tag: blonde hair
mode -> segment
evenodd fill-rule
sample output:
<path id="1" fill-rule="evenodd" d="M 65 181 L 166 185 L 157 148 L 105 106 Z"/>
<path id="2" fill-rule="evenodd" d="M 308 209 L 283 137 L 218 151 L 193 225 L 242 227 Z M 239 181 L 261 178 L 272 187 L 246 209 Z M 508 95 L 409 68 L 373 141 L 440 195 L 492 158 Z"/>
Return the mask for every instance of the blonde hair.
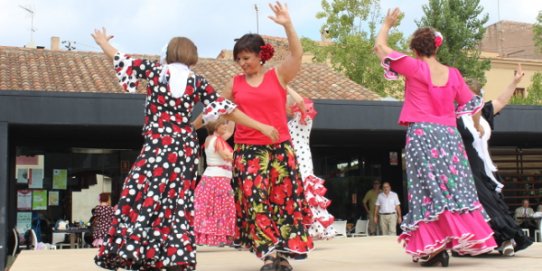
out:
<path id="1" fill-rule="evenodd" d="M 223 117 L 219 117 L 217 120 L 208 122 L 205 126 L 207 130 L 209 135 L 213 134 L 219 126 L 227 123 L 228 121 L 227 119 Z"/>
<path id="2" fill-rule="evenodd" d="M 186 65 L 191 66 L 195 65 L 198 61 L 198 55 L 197 48 L 193 42 L 189 39 L 185 37 L 175 37 L 170 40 L 167 48 L 166 61 L 168 64 L 175 63 L 181 63 Z"/>

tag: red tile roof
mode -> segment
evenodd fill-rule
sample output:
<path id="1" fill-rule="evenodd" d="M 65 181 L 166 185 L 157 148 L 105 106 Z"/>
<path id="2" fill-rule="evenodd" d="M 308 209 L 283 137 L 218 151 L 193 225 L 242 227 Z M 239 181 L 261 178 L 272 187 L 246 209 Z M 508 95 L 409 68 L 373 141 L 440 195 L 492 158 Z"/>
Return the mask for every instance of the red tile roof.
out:
<path id="1" fill-rule="evenodd" d="M 481 42 L 481 51 L 500 53 L 502 57 L 511 58 L 534 59 L 542 59 L 542 55 L 536 48 L 533 39 L 534 35 L 533 30 L 533 24 L 510 21 L 500 21 L 487 27 L 483 38 Z"/>
<path id="2" fill-rule="evenodd" d="M 122 91 L 113 72 L 112 65 L 102 53 L 74 51 L 58 51 L 0 46 L 0 90 L 31 91 L 89 92 L 113 93 Z M 318 64 L 304 63 L 301 72 L 290 85 L 302 95 L 315 99 L 352 100 L 377 100 L 381 98 L 324 64 Z M 242 72 L 231 59 L 210 59 L 202 58 L 194 68 L 194 71 L 203 75 L 219 90 L 236 74 Z M 158 56 L 144 55 L 140 57 L 158 60 Z M 140 84 L 140 92 L 144 93 L 142 88 L 144 84 Z"/>

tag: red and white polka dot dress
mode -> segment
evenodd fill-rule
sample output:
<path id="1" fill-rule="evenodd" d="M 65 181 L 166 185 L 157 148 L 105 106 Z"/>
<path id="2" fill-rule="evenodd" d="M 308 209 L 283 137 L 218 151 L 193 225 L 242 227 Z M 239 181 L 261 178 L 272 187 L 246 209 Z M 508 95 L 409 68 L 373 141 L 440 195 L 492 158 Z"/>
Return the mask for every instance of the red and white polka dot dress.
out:
<path id="1" fill-rule="evenodd" d="M 215 116 L 232 112 L 236 106 L 218 95 L 202 76 L 191 73 L 188 77 L 185 92 L 176 99 L 170 91 L 168 81 L 170 77 L 168 72 L 165 84 L 160 77 L 164 66 L 147 60 L 135 59 L 119 53 L 115 57 L 115 67 L 119 81 L 125 90 L 134 92 L 139 79 L 145 79 L 147 83 L 147 95 L 145 107 L 145 117 L 143 130 L 144 142 L 141 151 L 124 182 L 122 192 L 114 214 L 112 225 L 95 259 L 96 264 L 106 269 L 153 270 L 173 266 L 180 266 L 187 270 L 194 270 L 196 263 L 196 251 L 193 228 L 193 192 L 195 188 L 199 146 L 195 130 L 190 125 L 191 114 L 196 103 L 201 102 L 207 107 L 203 110 L 207 116 Z"/>

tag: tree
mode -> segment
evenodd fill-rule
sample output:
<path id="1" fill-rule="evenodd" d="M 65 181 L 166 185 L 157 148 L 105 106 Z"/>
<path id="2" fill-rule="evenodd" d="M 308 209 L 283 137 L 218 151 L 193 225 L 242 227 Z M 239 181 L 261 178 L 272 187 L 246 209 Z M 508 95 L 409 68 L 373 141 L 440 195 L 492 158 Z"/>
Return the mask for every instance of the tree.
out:
<path id="1" fill-rule="evenodd" d="M 542 11 L 539 11 L 536 21 L 536 22 L 533 27 L 533 35 L 534 33 L 533 39 L 535 43 L 536 48 L 540 51 L 538 52 L 542 52 Z"/>
<path id="2" fill-rule="evenodd" d="M 373 52 L 377 23 L 381 23 L 380 0 L 334 0 L 330 3 L 326 0 L 322 0 L 322 11 L 315 16 L 319 19 L 326 19 L 320 33 L 324 33 L 331 42 L 327 43 L 320 43 L 307 39 L 301 39 L 306 52 L 313 52 L 315 62 L 330 62 L 334 69 L 343 73 L 352 80 L 382 96 L 402 97 L 403 91 L 402 81 L 386 81 L 383 76 L 383 70 L 380 66 L 380 61 Z M 402 34 L 395 30 L 390 34 L 390 43 L 393 48 L 404 48 L 404 40 Z"/>
<path id="3" fill-rule="evenodd" d="M 531 79 L 531 85 L 527 89 L 527 94 L 525 97 L 521 96 L 513 96 L 511 100 L 511 104 L 532 105 L 542 105 L 542 73 L 535 73 Z"/>
<path id="4" fill-rule="evenodd" d="M 464 77 L 475 78 L 484 85 L 486 81 L 484 72 L 490 69 L 490 61 L 486 59 L 480 59 L 480 49 L 479 45 L 484 35 L 485 31 L 484 25 L 488 20 L 489 16 L 487 13 L 482 15 L 483 9 L 479 4 L 480 0 L 429 0 L 428 4 L 423 6 L 424 15 L 420 21 L 416 21 L 417 27 L 432 27 L 441 32 L 444 37 L 443 45 L 439 49 L 437 55 L 438 59 L 444 64 L 458 68 Z"/>

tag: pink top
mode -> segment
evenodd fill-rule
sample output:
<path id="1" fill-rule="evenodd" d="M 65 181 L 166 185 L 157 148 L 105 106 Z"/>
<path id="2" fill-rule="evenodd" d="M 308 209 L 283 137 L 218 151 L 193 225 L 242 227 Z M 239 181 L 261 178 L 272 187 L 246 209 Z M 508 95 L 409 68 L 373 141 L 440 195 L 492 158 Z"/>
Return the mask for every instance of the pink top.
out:
<path id="1" fill-rule="evenodd" d="M 382 62 L 382 66 L 386 69 L 385 78 L 392 80 L 397 79 L 397 74 L 402 74 L 405 78 L 405 99 L 399 119 L 399 124 L 407 126 L 411 123 L 418 122 L 427 122 L 456 127 L 456 114 L 455 105 L 462 107 L 470 101 L 474 95 L 465 82 L 459 71 L 455 68 L 449 66 L 449 75 L 447 83 L 442 86 L 433 86 L 428 63 L 397 52 L 391 52 Z"/>
<path id="2" fill-rule="evenodd" d="M 287 91 L 283 88 L 278 79 L 275 69 L 269 69 L 264 75 L 263 79 L 259 86 L 255 87 L 248 84 L 244 74 L 238 75 L 234 77 L 233 88 L 233 96 L 238 109 L 250 117 L 262 123 L 270 125 L 276 128 L 279 133 L 279 139 L 276 143 L 281 143 L 290 139 L 287 123 L 286 106 L 286 99 Z M 269 138 L 258 131 L 239 124 L 237 124 L 234 136 L 235 143 L 255 145 L 269 145 L 274 143 Z"/>

